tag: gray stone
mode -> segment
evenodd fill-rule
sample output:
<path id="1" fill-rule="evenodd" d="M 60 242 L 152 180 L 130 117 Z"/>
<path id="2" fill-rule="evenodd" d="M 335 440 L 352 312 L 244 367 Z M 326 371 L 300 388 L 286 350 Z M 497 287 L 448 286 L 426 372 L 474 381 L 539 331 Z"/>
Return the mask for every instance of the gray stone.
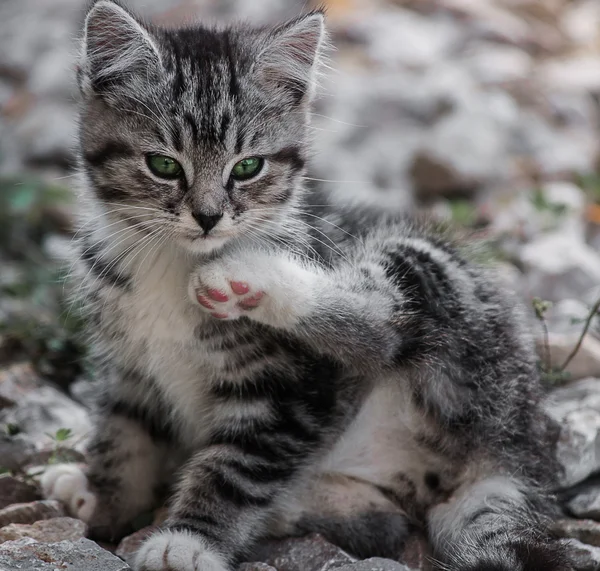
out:
<path id="1" fill-rule="evenodd" d="M 75 542 L 65 541 L 47 544 L 38 542 L 30 538 L 14 541 L 10 541 L 0 545 L 0 569 L 8 571 L 55 571 L 59 569 L 63 571 L 130 571 L 131 569 L 125 562 L 103 549 L 96 543 L 87 539 L 80 539 Z"/>
<path id="2" fill-rule="evenodd" d="M 269 542 L 259 549 L 257 559 L 265 562 L 280 571 L 328 571 L 356 561 L 355 559 L 340 548 L 330 543 L 317 533 L 301 538 L 293 538 Z"/>
<path id="3" fill-rule="evenodd" d="M 122 539 L 117 548 L 116 555 L 130 564 L 132 564 L 136 554 L 143 541 L 149 537 L 152 533 L 158 529 L 157 525 L 152 525 L 143 528 L 132 534 Z"/>
<path id="4" fill-rule="evenodd" d="M 65 512 L 63 506 L 59 502 L 52 500 L 42 500 L 33 502 L 17 504 L 12 505 L 0 510 L 0 528 L 13 523 L 26 524 L 32 524 L 37 521 L 65 516 Z"/>
<path id="5" fill-rule="evenodd" d="M 34 441 L 39 448 L 52 444 L 48 434 L 52 435 L 62 428 L 70 429 L 73 435 L 72 442 L 76 443 L 75 448 L 83 447 L 83 440 L 91 431 L 92 427 L 88 411 L 82 406 L 71 399 L 55 388 L 48 385 L 25 394 L 15 406 L 0 412 L 0 421 L 17 425 L 23 433 Z"/>
<path id="6" fill-rule="evenodd" d="M 30 484 L 11 476 L 4 475 L 0 477 L 0 509 L 3 509 L 15 503 L 25 503 L 35 501 L 41 498 L 38 489 L 34 486 Z"/>
<path id="7" fill-rule="evenodd" d="M 421 197 L 430 198 L 437 195 L 446 196 L 459 195 L 472 192 L 483 186 L 493 184 L 510 177 L 513 169 L 507 153 L 511 127 L 516 118 L 516 107 L 514 101 L 508 96 L 499 93 L 485 97 L 472 97 L 467 101 L 461 101 L 458 108 L 440 119 L 427 134 L 427 139 L 417 153 L 411 169 L 411 173 L 415 188 Z"/>
<path id="8" fill-rule="evenodd" d="M 513 46 L 501 46 L 495 43 L 487 42 L 479 45 L 470 51 L 465 57 L 466 64 L 475 77 L 484 84 L 492 85 L 524 79 L 529 76 L 533 63 L 532 57 L 523 50 Z"/>
<path id="9" fill-rule="evenodd" d="M 376 63 L 395 69 L 400 65 L 412 68 L 419 68 L 431 66 L 447 56 L 460 37 L 459 29 L 446 19 L 432 15 L 425 17 L 409 10 L 396 9 L 394 10 L 382 10 L 368 18 L 355 17 L 346 30 L 348 34 L 365 42 L 367 55 Z M 399 42 L 397 37 L 402 37 L 403 41 Z"/>
<path id="10" fill-rule="evenodd" d="M 259 562 L 253 562 L 249 563 L 244 563 L 239 566 L 238 571 L 277 571 L 276 569 L 265 563 Z"/>
<path id="11" fill-rule="evenodd" d="M 87 526 L 83 521 L 67 517 L 63 517 L 37 521 L 33 524 L 10 524 L 0 528 L 0 543 L 17 540 L 29 537 L 43 543 L 54 543 L 62 541 L 75 541 L 86 536 L 87 532 Z"/>
<path id="12" fill-rule="evenodd" d="M 600 377 L 600 340 L 594 337 L 590 332 L 583 339 L 580 346 L 575 355 L 570 361 L 565 370 L 569 375 L 571 380 L 578 380 L 590 377 Z M 562 367 L 580 340 L 581 332 L 565 335 L 550 333 L 548 339 L 548 343 L 551 365 L 555 368 Z M 584 325 L 579 325 L 580 330 Z"/>
<path id="13" fill-rule="evenodd" d="M 380 558 L 372 558 L 370 559 L 343 566 L 337 568 L 337 571 L 411 571 L 407 566 L 392 560 Z"/>
<path id="14" fill-rule="evenodd" d="M 13 471 L 19 470 L 28 460 L 35 451 L 35 447 L 30 438 L 20 434 L 14 436 L 10 436 L 2 431 L 0 431 L 0 468 L 4 470 Z"/>
<path id="15" fill-rule="evenodd" d="M 582 481 L 592 474 L 600 469 L 600 379 L 591 378 L 578 381 L 570 384 L 553 392 L 545 403 L 545 408 L 550 418 L 557 422 L 561 428 L 556 446 L 556 455 L 563 471 L 559 478 L 562 487 L 570 487 Z"/>
<path id="16" fill-rule="evenodd" d="M 520 259 L 526 273 L 529 291 L 534 292 L 536 296 L 552 301 L 558 301 L 562 299 L 573 298 L 581 299 L 584 294 L 600 283 L 600 254 L 589 246 L 579 238 L 572 235 L 568 235 L 561 231 L 557 231 L 540 235 L 522 248 L 520 255 Z"/>
<path id="17" fill-rule="evenodd" d="M 537 112 L 521 110 L 518 124 L 514 130 L 511 151 L 515 154 L 526 156 L 536 171 L 546 179 L 564 178 L 574 174 L 594 171 L 596 158 L 599 150 L 599 143 L 590 130 L 586 127 L 567 129 L 552 124 Z"/>

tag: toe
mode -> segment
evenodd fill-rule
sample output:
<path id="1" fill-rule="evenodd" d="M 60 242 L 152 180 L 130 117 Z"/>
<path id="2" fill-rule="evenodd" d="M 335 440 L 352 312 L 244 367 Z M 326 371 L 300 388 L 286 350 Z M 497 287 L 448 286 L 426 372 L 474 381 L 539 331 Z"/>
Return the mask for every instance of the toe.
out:
<path id="1" fill-rule="evenodd" d="M 230 286 L 233 292 L 237 295 L 244 295 L 248 293 L 249 293 L 250 289 L 249 285 L 245 282 L 239 281 L 231 281 Z"/>
<path id="2" fill-rule="evenodd" d="M 219 302 L 223 303 L 228 301 L 229 299 L 228 295 L 226 293 L 222 291 L 217 289 L 212 288 L 207 290 L 207 294 L 210 299 Z"/>
<path id="3" fill-rule="evenodd" d="M 264 296 L 264 292 L 259 292 L 249 297 L 245 298 L 238 303 L 239 307 L 246 309 L 252 309 L 258 307 L 261 301 Z"/>
<path id="4" fill-rule="evenodd" d="M 206 296 L 199 294 L 198 293 L 196 297 L 199 304 L 208 309 L 213 310 L 215 309 L 215 307 L 212 303 Z"/>

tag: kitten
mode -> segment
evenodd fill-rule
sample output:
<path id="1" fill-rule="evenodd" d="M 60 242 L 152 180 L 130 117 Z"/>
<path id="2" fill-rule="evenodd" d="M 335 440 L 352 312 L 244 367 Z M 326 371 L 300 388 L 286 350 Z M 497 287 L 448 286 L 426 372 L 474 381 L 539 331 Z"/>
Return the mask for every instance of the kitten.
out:
<path id="1" fill-rule="evenodd" d="M 168 31 L 143 23 L 114 0 L 96 0 L 87 14 L 79 79 L 82 95 L 80 155 L 86 204 L 76 271 L 96 355 L 103 364 L 104 391 L 86 474 L 73 465 L 52 467 L 42 479 L 46 496 L 61 500 L 99 536 L 113 538 L 127 532 L 130 521 L 156 504 L 163 489 L 171 494 L 169 517 L 162 530 L 149 538 L 137 553 L 136 571 L 226 571 L 248 556 L 261 538 L 318 531 L 358 556 L 398 556 L 408 534 L 416 527 L 425 528 L 440 567 L 451 571 L 557 571 L 569 569 L 559 545 L 546 534 L 555 472 L 538 403 L 541 395 L 533 343 L 516 304 L 494 286 L 494 275 L 472 264 L 443 237 L 374 207 L 334 203 L 331 197 L 305 189 L 302 178 L 309 150 L 309 110 L 325 36 L 322 12 L 312 12 L 273 29 L 232 28 L 219 31 L 198 26 Z"/>

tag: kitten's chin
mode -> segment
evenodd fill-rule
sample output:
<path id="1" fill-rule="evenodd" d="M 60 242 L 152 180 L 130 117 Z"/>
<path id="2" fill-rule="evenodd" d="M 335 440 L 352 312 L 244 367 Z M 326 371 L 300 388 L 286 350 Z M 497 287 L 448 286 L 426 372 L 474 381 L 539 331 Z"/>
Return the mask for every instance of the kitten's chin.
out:
<path id="1" fill-rule="evenodd" d="M 201 237 L 191 240 L 187 239 L 184 243 L 186 248 L 193 253 L 209 253 L 222 248 L 229 239 L 228 237 L 215 237 L 210 236 L 206 237 Z"/>

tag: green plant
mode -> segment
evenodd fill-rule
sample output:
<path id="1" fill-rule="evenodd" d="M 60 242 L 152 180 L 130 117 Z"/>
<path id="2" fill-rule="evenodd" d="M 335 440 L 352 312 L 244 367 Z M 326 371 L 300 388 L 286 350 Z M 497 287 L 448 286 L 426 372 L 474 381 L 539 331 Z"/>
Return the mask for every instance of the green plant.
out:
<path id="1" fill-rule="evenodd" d="M 48 460 L 48 464 L 55 464 L 69 461 L 69 456 L 65 446 L 65 443 L 73 437 L 72 430 L 67 428 L 59 428 L 54 435 L 47 433 L 45 434 L 53 441 L 53 451 Z"/>

